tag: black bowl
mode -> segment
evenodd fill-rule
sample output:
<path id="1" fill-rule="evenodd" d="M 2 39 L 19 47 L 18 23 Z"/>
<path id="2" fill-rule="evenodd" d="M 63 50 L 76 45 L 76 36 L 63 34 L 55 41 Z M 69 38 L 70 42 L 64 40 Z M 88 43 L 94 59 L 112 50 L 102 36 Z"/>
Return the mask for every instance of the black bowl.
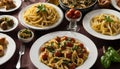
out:
<path id="1" fill-rule="evenodd" d="M 89 6 L 85 8 L 73 8 L 79 10 L 83 13 L 85 13 L 93 9 L 93 8 L 97 2 L 97 0 L 93 0 L 95 1 Z M 62 0 L 59 0 L 59 3 L 62 8 L 66 11 L 66 10 L 71 9 L 69 7 L 62 2 Z"/>

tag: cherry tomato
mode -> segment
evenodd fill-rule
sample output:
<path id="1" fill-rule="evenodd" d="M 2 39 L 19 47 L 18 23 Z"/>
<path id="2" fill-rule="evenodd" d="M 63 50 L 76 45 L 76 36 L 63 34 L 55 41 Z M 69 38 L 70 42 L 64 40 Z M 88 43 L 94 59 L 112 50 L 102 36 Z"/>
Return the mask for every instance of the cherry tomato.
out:
<path id="1" fill-rule="evenodd" d="M 69 69 L 75 69 L 76 66 L 73 62 L 69 67 Z"/>
<path id="2" fill-rule="evenodd" d="M 40 51 L 42 52 L 45 51 L 45 47 L 40 47 Z"/>
<path id="3" fill-rule="evenodd" d="M 61 57 L 62 55 L 63 54 L 59 51 L 56 51 L 54 54 L 56 55 L 54 56 Z"/>
<path id="4" fill-rule="evenodd" d="M 66 42 L 66 46 L 71 47 L 73 47 L 73 44 L 70 42 Z"/>
<path id="5" fill-rule="evenodd" d="M 66 53 L 66 57 L 69 58 L 73 57 L 72 56 L 72 53 Z"/>
<path id="6" fill-rule="evenodd" d="M 66 14 L 67 17 L 70 18 L 72 17 L 72 15 L 70 11 L 69 10 Z"/>
<path id="7" fill-rule="evenodd" d="M 74 19 L 76 19 L 77 18 L 75 14 L 74 16 L 71 17 Z"/>
<path id="8" fill-rule="evenodd" d="M 81 43 L 79 44 L 80 48 L 84 48 L 84 47 L 83 43 Z"/>
<path id="9" fill-rule="evenodd" d="M 72 8 L 68 11 L 72 14 L 74 14 L 75 10 L 75 9 Z"/>
<path id="10" fill-rule="evenodd" d="M 78 10 L 77 9 L 74 13 L 74 14 L 77 18 L 80 17 L 80 11 Z"/>
<path id="11" fill-rule="evenodd" d="M 47 60 L 48 56 L 47 53 L 44 53 L 42 56 L 43 60 Z"/>
<path id="12" fill-rule="evenodd" d="M 74 44 L 75 40 L 74 38 L 73 38 L 71 38 L 71 42 L 73 42 Z"/>
<path id="13" fill-rule="evenodd" d="M 60 37 L 56 37 L 55 40 L 58 42 L 60 42 Z"/>

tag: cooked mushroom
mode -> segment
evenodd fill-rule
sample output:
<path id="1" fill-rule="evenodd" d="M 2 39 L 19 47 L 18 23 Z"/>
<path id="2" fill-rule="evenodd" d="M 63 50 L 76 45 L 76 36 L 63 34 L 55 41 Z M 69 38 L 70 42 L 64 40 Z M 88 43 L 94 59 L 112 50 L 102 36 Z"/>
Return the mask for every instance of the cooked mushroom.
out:
<path id="1" fill-rule="evenodd" d="M 7 24 L 7 23 L 8 22 L 4 21 L 0 24 L 1 28 L 1 29 L 5 30 L 8 29 Z"/>

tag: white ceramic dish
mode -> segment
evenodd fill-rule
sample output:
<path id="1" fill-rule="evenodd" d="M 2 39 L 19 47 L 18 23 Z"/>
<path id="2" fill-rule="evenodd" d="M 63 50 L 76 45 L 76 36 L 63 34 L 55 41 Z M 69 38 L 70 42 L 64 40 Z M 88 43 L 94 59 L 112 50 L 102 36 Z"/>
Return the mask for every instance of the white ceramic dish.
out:
<path id="1" fill-rule="evenodd" d="M 55 32 L 47 34 L 37 39 L 33 44 L 30 51 L 30 58 L 33 64 L 39 69 L 51 69 L 51 68 L 47 66 L 41 62 L 40 63 L 39 56 L 39 50 L 41 45 L 42 47 L 42 43 L 43 44 L 47 41 L 55 37 L 56 36 L 65 36 L 72 37 L 81 41 L 88 50 L 89 52 L 88 58 L 84 63 L 84 64 L 76 68 L 77 69 L 89 69 L 95 62 L 97 58 L 98 54 L 97 49 L 94 43 L 87 37 L 79 33 L 74 32 L 70 31 L 57 31 L 59 32 Z"/>
<path id="2" fill-rule="evenodd" d="M 0 32 L 8 32 L 14 30 L 18 25 L 18 21 L 16 17 L 9 15 L 1 15 L 0 18 L 7 17 L 11 19 L 13 19 L 14 23 L 13 27 L 10 28 L 6 30 L 0 29 Z"/>
<path id="3" fill-rule="evenodd" d="M 17 37 L 18 35 L 18 40 L 19 38 L 22 42 L 27 43 L 31 41 L 32 41 L 33 37 L 34 39 L 34 34 L 32 30 L 30 30 L 32 35 L 31 37 L 26 39 L 22 38 L 21 38 L 19 34 L 21 33 L 19 32 L 26 29 L 22 29 L 18 32 Z"/>
<path id="4" fill-rule="evenodd" d="M 84 16 L 83 21 L 83 26 L 88 33 L 98 38 L 104 39 L 107 40 L 111 40 L 120 39 L 120 34 L 113 36 L 104 35 L 95 31 L 91 28 L 90 21 L 94 16 L 102 13 L 107 14 L 111 14 L 117 16 L 120 20 L 120 13 L 114 10 L 106 9 L 97 9 L 99 10 L 95 10 L 90 12 Z"/>
<path id="5" fill-rule="evenodd" d="M 54 7 L 59 14 L 60 16 L 59 20 L 55 24 L 51 26 L 45 27 L 44 28 L 39 28 L 39 27 L 32 26 L 26 23 L 25 22 L 23 18 L 23 14 L 28 8 L 30 8 L 31 6 L 35 4 L 32 4 L 22 9 L 19 14 L 18 18 L 19 17 L 20 22 L 24 26 L 28 28 L 35 29 L 35 30 L 47 30 L 53 28 L 59 25 L 63 19 L 64 16 L 62 10 L 57 6 L 55 5 L 50 3 L 42 3 L 42 4 L 47 4 Z M 36 3 L 35 3 L 36 4 Z"/>
<path id="6" fill-rule="evenodd" d="M 111 3 L 113 7 L 120 11 L 120 8 L 117 4 L 117 0 L 111 0 Z"/>
<path id="7" fill-rule="evenodd" d="M 4 8 L 0 8 L 0 12 L 11 12 L 16 10 L 21 6 L 22 2 L 21 0 L 13 0 L 16 6 L 15 8 L 7 10 Z"/>
<path id="8" fill-rule="evenodd" d="M 8 42 L 7 48 L 5 52 L 5 55 L 1 57 L 0 58 L 0 65 L 1 65 L 9 60 L 13 55 L 15 53 L 16 47 L 15 41 L 9 36 L 5 34 L 0 33 L 0 37 L 5 37 Z"/>

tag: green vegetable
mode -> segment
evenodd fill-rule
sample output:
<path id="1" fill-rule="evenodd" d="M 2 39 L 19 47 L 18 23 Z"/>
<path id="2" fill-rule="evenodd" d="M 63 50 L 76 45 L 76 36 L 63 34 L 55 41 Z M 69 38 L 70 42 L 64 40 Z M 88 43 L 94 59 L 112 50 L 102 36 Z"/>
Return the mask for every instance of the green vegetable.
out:
<path id="1" fill-rule="evenodd" d="M 72 51 L 73 49 L 73 51 L 78 49 L 78 46 L 74 45 L 76 46 L 73 46 Z"/>
<path id="2" fill-rule="evenodd" d="M 106 69 L 110 67 L 112 61 L 113 62 L 120 62 L 120 56 L 117 51 L 113 48 L 112 47 L 108 47 L 107 52 L 106 50 L 103 56 L 101 56 L 101 63 L 104 67 Z"/>
<path id="3" fill-rule="evenodd" d="M 54 48 L 50 46 L 47 46 L 46 49 L 51 52 L 54 53 Z"/>
<path id="4" fill-rule="evenodd" d="M 105 21 L 110 23 L 114 22 L 113 19 L 110 18 L 110 16 L 105 16 Z"/>
<path id="5" fill-rule="evenodd" d="M 37 8 L 37 13 L 41 11 L 42 12 L 46 12 L 46 10 L 45 5 L 41 4 L 42 5 L 38 5 Z"/>

